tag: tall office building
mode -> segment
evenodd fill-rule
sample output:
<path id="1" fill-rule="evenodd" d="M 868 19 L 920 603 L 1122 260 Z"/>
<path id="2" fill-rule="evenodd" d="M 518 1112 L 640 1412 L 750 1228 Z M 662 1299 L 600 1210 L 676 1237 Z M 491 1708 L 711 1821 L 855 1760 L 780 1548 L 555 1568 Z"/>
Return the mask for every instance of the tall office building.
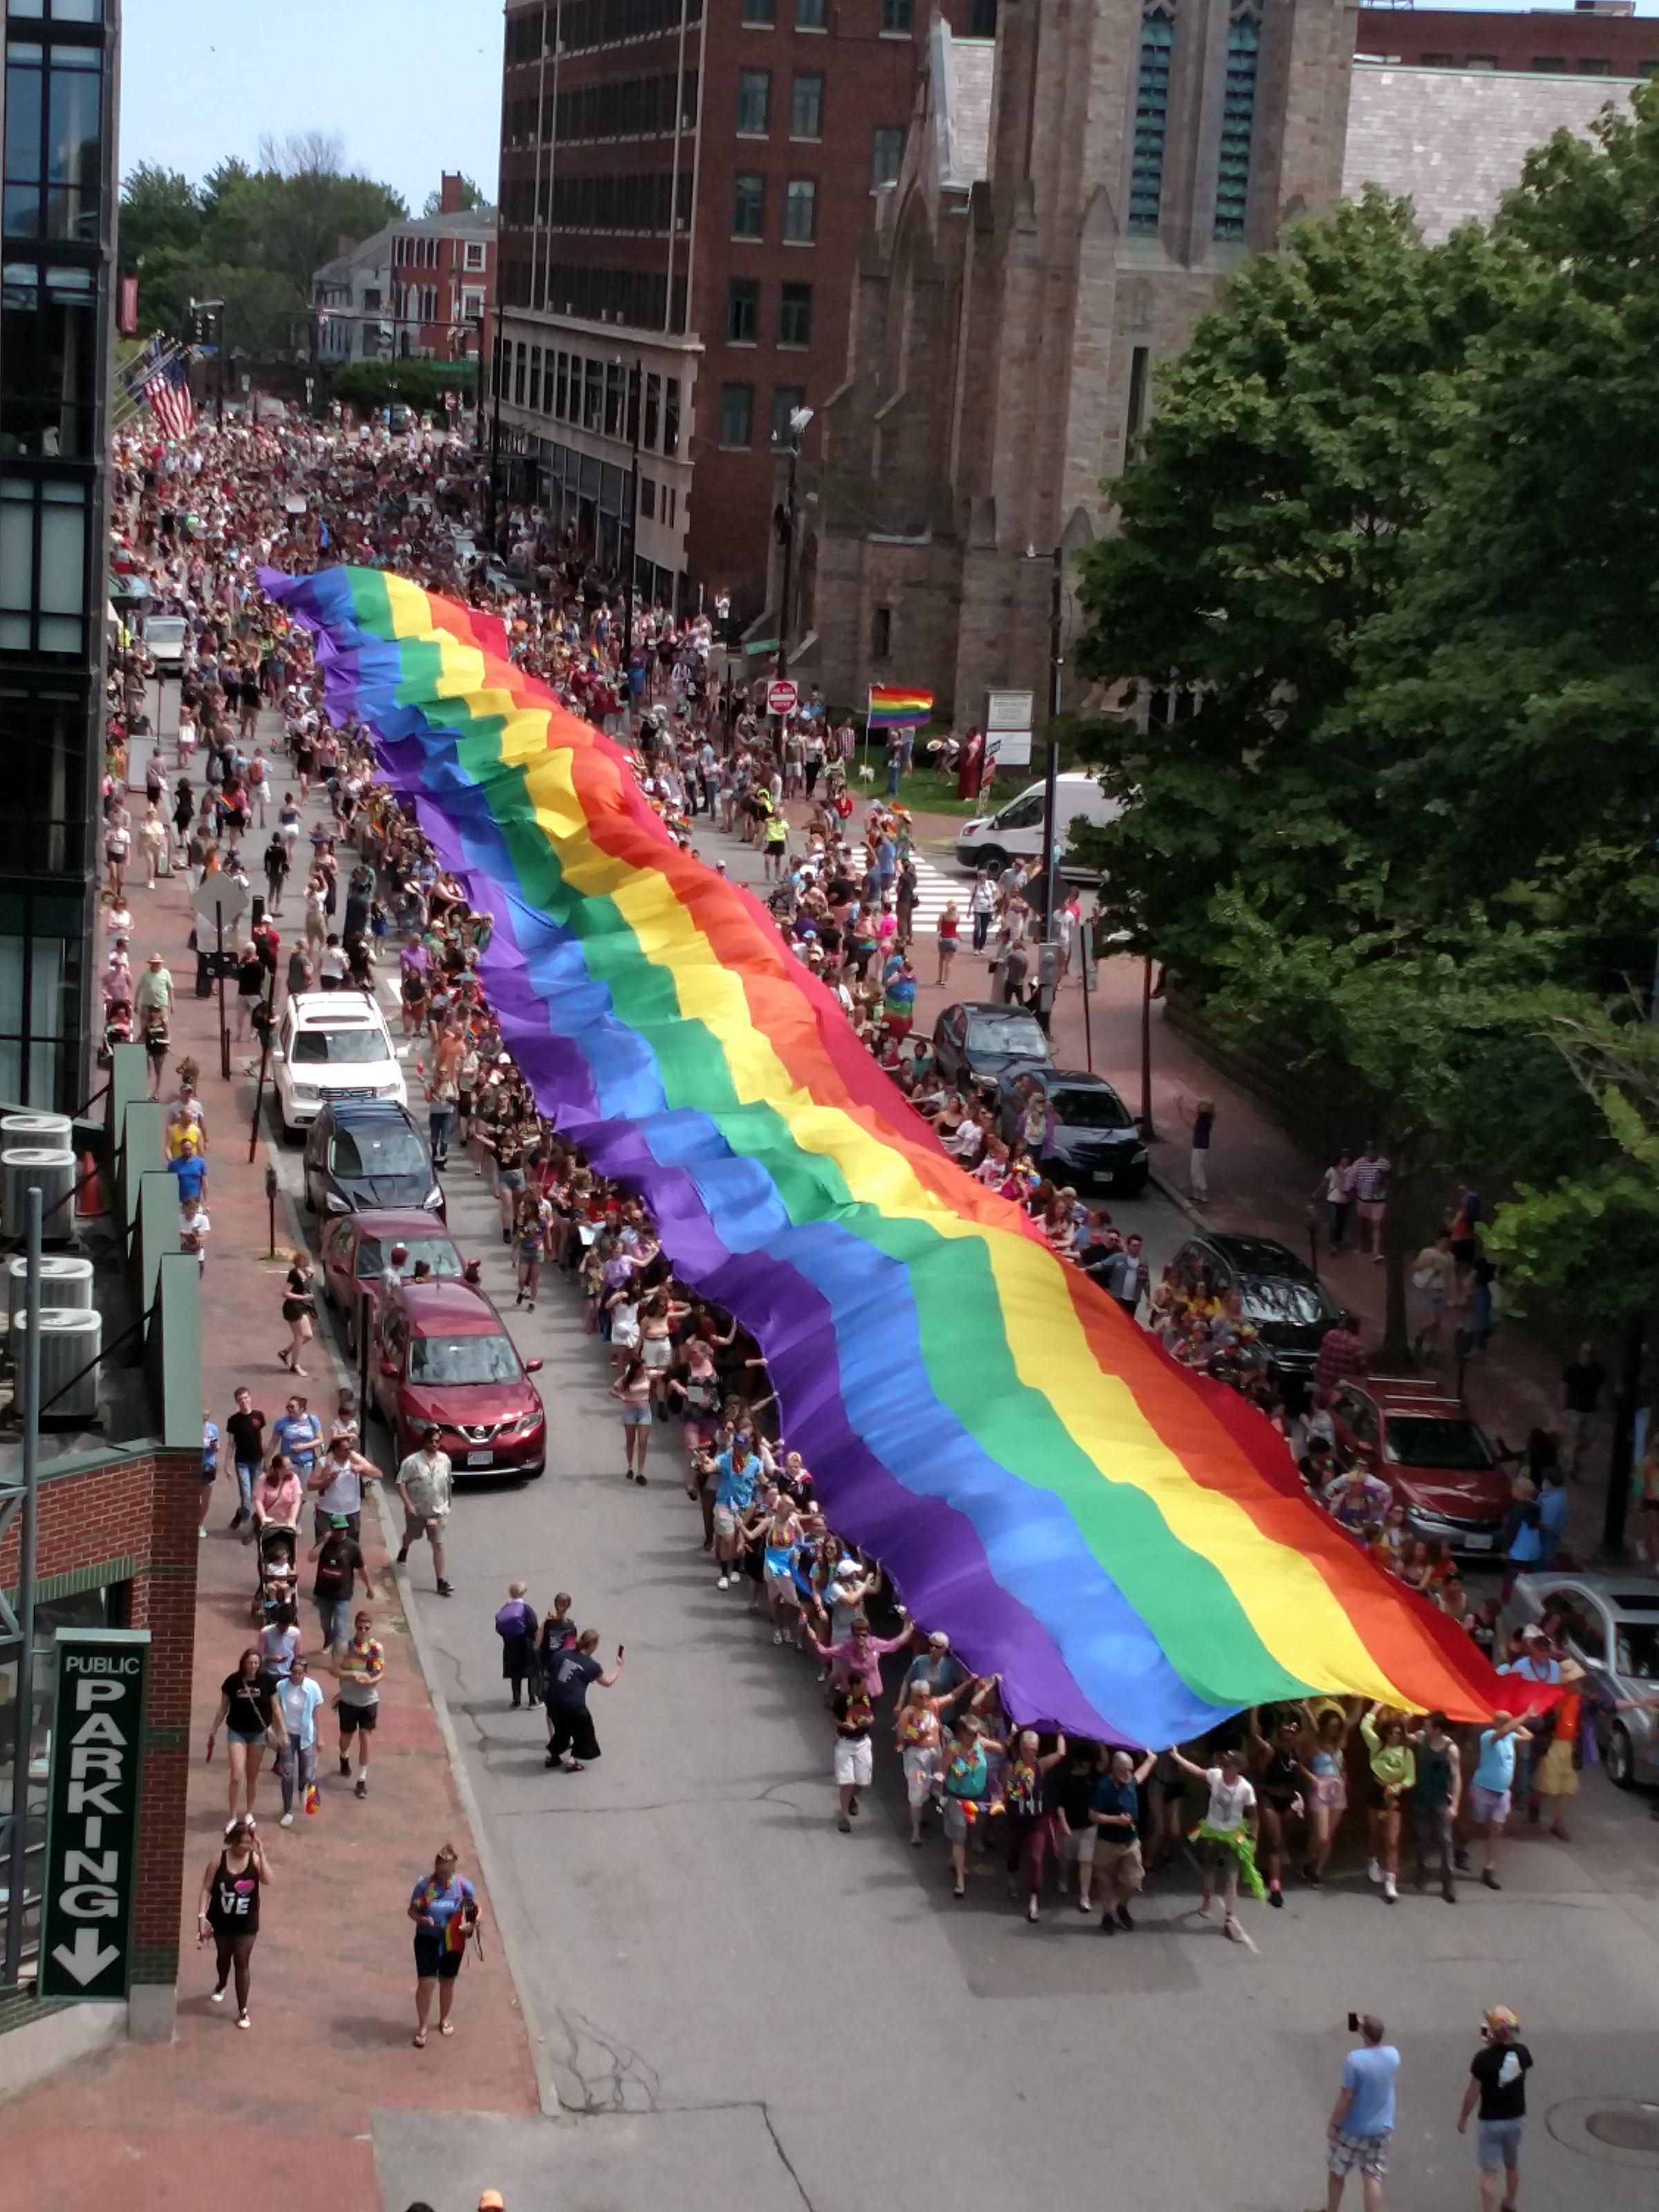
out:
<path id="1" fill-rule="evenodd" d="M 778 433 L 799 408 L 818 410 L 842 378 L 854 264 L 878 194 L 896 179 L 929 14 L 928 0 L 568 0 L 548 5 L 507 3 L 500 196 L 500 397 L 504 477 L 510 490 L 546 503 L 605 571 L 626 556 L 629 475 L 638 445 L 635 572 L 641 591 L 684 604 L 726 592 L 740 618 L 763 611 Z M 985 38 L 994 33 L 997 0 L 943 0 L 942 11 L 958 33 Z"/>
<path id="2" fill-rule="evenodd" d="M 102 764 L 106 586 L 106 413 L 116 210 L 119 0 L 6 0 L 6 65 L 0 131 L 3 151 L 3 295 L 0 304 L 0 1100 L 71 1111 L 85 1097 L 88 988 L 96 889 L 93 830 Z"/>

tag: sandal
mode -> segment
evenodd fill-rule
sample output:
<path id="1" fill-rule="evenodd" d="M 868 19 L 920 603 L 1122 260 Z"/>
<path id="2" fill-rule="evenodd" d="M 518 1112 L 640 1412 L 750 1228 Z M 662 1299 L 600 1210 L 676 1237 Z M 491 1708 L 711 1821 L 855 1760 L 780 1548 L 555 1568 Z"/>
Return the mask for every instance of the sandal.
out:
<path id="1" fill-rule="evenodd" d="M 427 2043 L 427 2033 L 425 2029 L 417 2030 L 412 2039 L 414 2048 L 420 2049 L 425 2049 Z"/>
<path id="2" fill-rule="evenodd" d="M 439 2031 L 441 2035 L 446 2037 L 453 2036 L 455 2032 L 453 2023 L 448 2021 L 441 2021 Z"/>

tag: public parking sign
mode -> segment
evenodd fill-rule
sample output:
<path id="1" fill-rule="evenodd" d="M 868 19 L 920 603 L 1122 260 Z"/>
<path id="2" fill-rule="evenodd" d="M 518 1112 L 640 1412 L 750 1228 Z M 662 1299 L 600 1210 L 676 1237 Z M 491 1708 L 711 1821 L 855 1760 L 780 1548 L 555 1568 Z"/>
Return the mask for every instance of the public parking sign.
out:
<path id="1" fill-rule="evenodd" d="M 131 1951 L 131 1925 L 139 1835 L 138 1815 L 149 1631 L 58 1630 L 56 1640 L 55 1684 L 38 1990 L 40 1998 L 120 2000 L 127 1994 Z"/>
<path id="2" fill-rule="evenodd" d="M 769 684 L 767 694 L 767 710 L 774 715 L 787 716 L 795 712 L 799 696 L 798 687 L 793 680 L 777 679 Z"/>

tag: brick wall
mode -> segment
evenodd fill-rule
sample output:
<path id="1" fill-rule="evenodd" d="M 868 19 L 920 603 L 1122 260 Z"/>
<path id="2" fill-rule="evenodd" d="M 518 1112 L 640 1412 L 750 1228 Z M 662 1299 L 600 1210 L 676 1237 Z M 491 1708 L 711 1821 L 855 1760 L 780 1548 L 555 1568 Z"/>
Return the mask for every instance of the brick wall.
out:
<path id="1" fill-rule="evenodd" d="M 177 1972 L 181 1866 L 184 1849 L 198 1526 L 198 1455 L 156 1451 L 56 1472 L 50 1463 L 42 1470 L 38 1518 L 37 1572 L 40 1594 L 48 1598 L 119 1581 L 131 1583 L 131 1627 L 149 1629 L 151 1638 L 141 1808 L 141 1838 L 134 1914 L 134 1980 L 171 1983 Z M 0 1588 L 14 1589 L 18 1568 L 15 1524 L 0 1547 Z"/>

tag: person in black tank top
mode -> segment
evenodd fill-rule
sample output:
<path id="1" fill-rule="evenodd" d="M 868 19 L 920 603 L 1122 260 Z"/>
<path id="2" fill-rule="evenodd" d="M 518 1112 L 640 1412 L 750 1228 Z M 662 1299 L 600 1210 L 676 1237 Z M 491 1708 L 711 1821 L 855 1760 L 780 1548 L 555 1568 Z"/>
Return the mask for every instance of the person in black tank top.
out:
<path id="1" fill-rule="evenodd" d="M 211 1934 L 215 1946 L 217 1979 L 210 2002 L 222 2003 L 233 1969 L 235 1978 L 239 2028 L 247 2028 L 252 1951 L 258 1932 L 261 1889 L 270 1880 L 270 1872 L 251 1815 L 235 1816 L 226 1827 L 222 1850 L 205 1869 L 198 1906 L 198 1944 Z"/>
<path id="2" fill-rule="evenodd" d="M 1303 1762 L 1301 1715 L 1285 1711 L 1273 1726 L 1271 1739 L 1262 1735 L 1257 1714 L 1250 1715 L 1250 1753 L 1255 1773 L 1269 1905 L 1282 1908 L 1282 1866 L 1286 1825 L 1294 1818 L 1304 1818 L 1313 1778 Z"/>

